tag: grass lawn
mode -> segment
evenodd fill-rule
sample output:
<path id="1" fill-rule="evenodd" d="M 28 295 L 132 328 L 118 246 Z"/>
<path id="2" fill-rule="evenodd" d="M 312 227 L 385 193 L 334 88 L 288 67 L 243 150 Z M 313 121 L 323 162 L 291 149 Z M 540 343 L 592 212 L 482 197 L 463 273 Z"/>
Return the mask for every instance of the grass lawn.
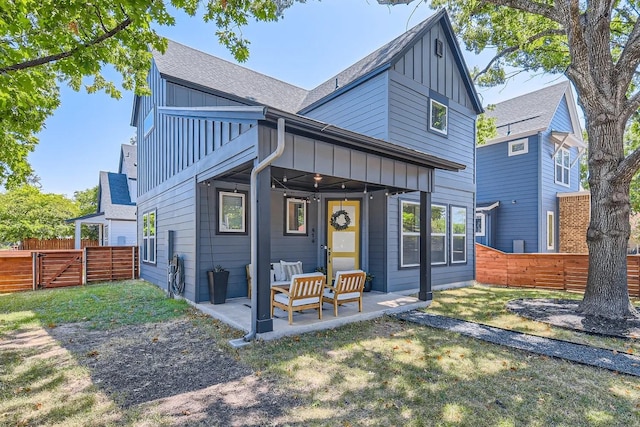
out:
<path id="1" fill-rule="evenodd" d="M 426 311 L 460 319 L 467 320 L 535 335 L 565 340 L 640 355 L 640 339 L 625 339 L 607 338 L 555 327 L 518 316 L 506 310 L 505 305 L 509 300 L 524 298 L 549 298 L 582 300 L 582 294 L 558 291 L 548 291 L 531 289 L 494 287 L 477 285 L 472 287 L 435 292 L 433 302 Z M 638 304 L 639 300 L 633 300 L 634 304 Z"/>
<path id="2" fill-rule="evenodd" d="M 296 407 L 286 409 L 273 421 L 273 425 L 388 426 L 629 426 L 640 425 L 640 379 L 496 346 L 448 332 L 417 326 L 387 317 L 330 330 L 267 342 L 260 342 L 238 351 L 230 349 L 225 343 L 235 333 L 206 317 L 196 316 L 186 304 L 166 299 L 157 288 L 140 282 L 121 282 L 116 284 L 0 296 L 0 425 L 166 425 L 180 421 L 146 415 L 132 407 L 124 411 L 92 384 L 90 375 L 67 351 L 49 340 L 43 325 L 82 321 L 97 329 L 115 328 L 128 323 L 159 322 L 178 316 L 192 316 L 194 328 L 209 339 L 216 339 L 227 352 L 254 369 L 255 376 L 275 382 L 280 390 L 296 398 Z M 465 317 L 477 312 L 460 289 L 437 294 L 433 310 L 466 312 Z M 500 289 L 472 288 L 466 291 L 488 299 L 496 314 L 486 313 L 485 323 L 501 318 L 498 299 L 512 299 Z M 42 340 L 42 345 L 25 350 L 15 337 L 18 330 Z"/>

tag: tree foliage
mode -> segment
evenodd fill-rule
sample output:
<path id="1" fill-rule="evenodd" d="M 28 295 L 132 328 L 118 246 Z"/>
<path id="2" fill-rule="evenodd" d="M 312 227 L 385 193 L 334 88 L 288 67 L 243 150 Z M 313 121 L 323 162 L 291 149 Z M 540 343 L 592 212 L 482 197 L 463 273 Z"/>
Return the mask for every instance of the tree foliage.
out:
<path id="1" fill-rule="evenodd" d="M 0 242 L 14 243 L 27 238 L 47 239 L 73 236 L 73 226 L 65 223 L 66 219 L 77 217 L 79 213 L 79 208 L 74 202 L 62 195 L 41 193 L 39 189 L 29 185 L 23 185 L 0 194 Z"/>
<path id="2" fill-rule="evenodd" d="M 97 185 L 93 187 L 85 190 L 74 191 L 73 199 L 79 210 L 79 216 L 83 216 L 96 213 L 98 208 L 98 187 Z M 98 240 L 99 234 L 98 225 L 82 225 L 81 232 L 81 238 L 93 240 Z"/>
<path id="3" fill-rule="evenodd" d="M 140 95 L 149 94 L 146 80 L 151 58 L 149 48 L 164 51 L 167 42 L 152 29 L 158 25 L 174 25 L 175 21 L 165 1 L 131 0 L 113 0 L 88 3 L 83 0 L 8 0 L 0 3 L 0 184 L 14 185 L 23 184 L 32 171 L 26 157 L 37 145 L 37 134 L 43 129 L 45 121 L 60 104 L 59 84 L 65 84 L 76 90 L 84 88 L 89 93 L 101 91 L 115 98 L 121 98 L 121 89 L 103 76 L 104 67 L 110 66 L 122 76 L 121 87 Z M 170 4 L 192 16 L 201 13 L 204 21 L 211 22 L 218 40 L 229 49 L 239 61 L 247 60 L 249 43 L 242 35 L 241 28 L 252 19 L 267 21 L 275 20 L 281 11 L 292 4 L 295 0 L 171 0 Z"/>

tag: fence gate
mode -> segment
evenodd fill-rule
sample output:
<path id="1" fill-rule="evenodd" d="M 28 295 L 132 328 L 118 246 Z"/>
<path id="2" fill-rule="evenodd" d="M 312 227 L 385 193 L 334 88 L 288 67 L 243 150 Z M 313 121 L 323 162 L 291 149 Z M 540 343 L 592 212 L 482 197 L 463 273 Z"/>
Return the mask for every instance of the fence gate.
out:
<path id="1" fill-rule="evenodd" d="M 36 258 L 36 279 L 35 283 L 37 288 L 46 288 L 83 285 L 83 251 L 64 251 L 38 252 L 35 254 Z"/>

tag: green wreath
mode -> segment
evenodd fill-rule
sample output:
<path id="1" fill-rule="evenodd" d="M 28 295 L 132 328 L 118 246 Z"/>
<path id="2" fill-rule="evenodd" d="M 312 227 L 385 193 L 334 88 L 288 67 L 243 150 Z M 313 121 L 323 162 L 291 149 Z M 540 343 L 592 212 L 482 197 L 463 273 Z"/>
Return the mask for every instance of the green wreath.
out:
<path id="1" fill-rule="evenodd" d="M 347 211 L 341 209 L 332 214 L 330 223 L 333 228 L 339 231 L 344 230 L 348 228 L 351 222 L 351 220 L 347 212 Z M 344 223 L 339 223 L 338 220 L 342 216 L 344 219 Z"/>

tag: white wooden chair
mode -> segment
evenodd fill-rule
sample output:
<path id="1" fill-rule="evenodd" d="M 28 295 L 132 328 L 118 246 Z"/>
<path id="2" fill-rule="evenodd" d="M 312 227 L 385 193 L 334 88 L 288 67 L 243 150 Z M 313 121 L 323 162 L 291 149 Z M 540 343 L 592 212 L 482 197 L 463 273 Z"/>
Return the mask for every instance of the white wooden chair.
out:
<path id="1" fill-rule="evenodd" d="M 325 284 L 325 276 L 321 273 L 293 274 L 288 290 L 286 286 L 273 286 L 271 289 L 271 318 L 274 314 L 274 308 L 277 307 L 288 312 L 288 317 L 290 326 L 293 320 L 293 312 L 314 308 L 318 310 L 318 318 L 322 320 L 322 295 Z"/>

